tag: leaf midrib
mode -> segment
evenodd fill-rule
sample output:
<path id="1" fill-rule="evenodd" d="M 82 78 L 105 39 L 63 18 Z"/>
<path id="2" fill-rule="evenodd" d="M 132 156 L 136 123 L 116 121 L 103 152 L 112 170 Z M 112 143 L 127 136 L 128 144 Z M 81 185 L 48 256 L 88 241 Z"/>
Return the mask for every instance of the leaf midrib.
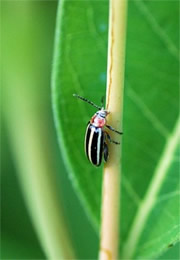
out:
<path id="1" fill-rule="evenodd" d="M 135 252 L 135 250 L 142 232 L 145 225 L 147 219 L 156 201 L 156 199 L 162 185 L 169 168 L 180 137 L 180 118 L 178 118 L 177 123 L 176 121 L 175 127 L 172 133 L 167 140 L 166 143 L 164 150 L 157 166 L 153 175 L 153 177 L 145 196 L 143 201 L 140 204 L 135 217 L 127 239 L 125 243 L 124 242 L 123 253 L 123 258 L 126 259 L 131 259 Z"/>

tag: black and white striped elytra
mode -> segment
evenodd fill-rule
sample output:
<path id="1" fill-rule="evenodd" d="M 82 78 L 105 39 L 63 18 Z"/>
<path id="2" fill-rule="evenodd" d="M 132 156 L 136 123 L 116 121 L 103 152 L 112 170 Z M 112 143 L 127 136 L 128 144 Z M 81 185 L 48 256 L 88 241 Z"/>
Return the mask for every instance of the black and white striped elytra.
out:
<path id="1" fill-rule="evenodd" d="M 89 122 L 87 126 L 85 137 L 85 152 L 89 160 L 93 165 L 98 166 L 100 165 L 102 161 L 102 157 L 104 149 L 104 133 L 102 129 L 102 128 L 97 127 L 92 124 Z M 105 160 L 106 162 L 107 160 L 108 155 L 106 153 Z"/>
<path id="2" fill-rule="evenodd" d="M 85 152 L 87 156 L 87 157 L 92 164 L 96 166 L 100 166 L 102 161 L 103 155 L 104 157 L 104 161 L 106 162 L 108 158 L 108 150 L 107 141 L 111 142 L 115 144 L 119 144 L 121 143 L 112 140 L 109 134 L 105 131 L 105 127 L 112 131 L 113 131 L 119 134 L 123 133 L 116 130 L 110 126 L 106 124 L 106 118 L 109 113 L 109 112 L 102 107 L 100 107 L 96 105 L 92 102 L 76 94 L 72 95 L 88 103 L 97 108 L 98 108 L 98 110 L 93 116 L 87 126 L 85 137 Z"/>

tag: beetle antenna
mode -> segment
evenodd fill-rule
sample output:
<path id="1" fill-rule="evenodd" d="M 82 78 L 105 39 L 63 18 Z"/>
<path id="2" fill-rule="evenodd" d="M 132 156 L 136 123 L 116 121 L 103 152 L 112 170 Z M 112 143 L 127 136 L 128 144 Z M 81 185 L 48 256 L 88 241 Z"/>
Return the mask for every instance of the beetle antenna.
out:
<path id="1" fill-rule="evenodd" d="M 100 110 L 101 110 L 101 107 L 100 107 L 87 99 L 78 95 L 79 94 L 73 94 L 73 96 L 82 100 L 97 108 Z"/>

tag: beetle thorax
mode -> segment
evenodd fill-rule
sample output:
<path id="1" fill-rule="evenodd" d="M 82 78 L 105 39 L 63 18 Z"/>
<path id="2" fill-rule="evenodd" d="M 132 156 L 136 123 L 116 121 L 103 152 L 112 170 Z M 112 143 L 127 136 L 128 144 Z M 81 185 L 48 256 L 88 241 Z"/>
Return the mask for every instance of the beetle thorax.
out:
<path id="1" fill-rule="evenodd" d="M 104 110 L 100 110 L 92 117 L 91 122 L 94 126 L 102 128 L 106 124 L 106 120 L 107 112 Z"/>

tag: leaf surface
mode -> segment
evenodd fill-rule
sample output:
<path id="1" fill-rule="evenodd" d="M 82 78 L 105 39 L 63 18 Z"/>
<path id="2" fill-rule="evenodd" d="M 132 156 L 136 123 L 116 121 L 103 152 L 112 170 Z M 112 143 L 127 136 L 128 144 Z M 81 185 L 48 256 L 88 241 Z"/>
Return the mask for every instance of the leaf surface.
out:
<path id="1" fill-rule="evenodd" d="M 180 124 L 178 118 L 178 41 L 178 1 L 141 1 L 129 1 L 126 55 L 126 71 L 123 121 L 122 164 L 121 227 L 121 253 L 123 258 L 144 259 L 154 258 L 161 254 L 179 239 L 179 224 L 178 205 L 179 200 L 178 173 L 178 151 Z M 102 167 L 98 168 L 93 167 L 86 159 L 83 146 L 86 125 L 92 115 L 96 112 L 94 108 L 83 102 L 74 98 L 71 94 L 76 93 L 85 97 L 100 105 L 101 98 L 105 93 L 107 56 L 108 20 L 108 1 L 74 1 L 64 0 L 59 4 L 57 23 L 53 77 L 53 104 L 55 119 L 60 146 L 69 175 L 87 211 L 96 227 L 99 228 L 100 218 Z"/>

